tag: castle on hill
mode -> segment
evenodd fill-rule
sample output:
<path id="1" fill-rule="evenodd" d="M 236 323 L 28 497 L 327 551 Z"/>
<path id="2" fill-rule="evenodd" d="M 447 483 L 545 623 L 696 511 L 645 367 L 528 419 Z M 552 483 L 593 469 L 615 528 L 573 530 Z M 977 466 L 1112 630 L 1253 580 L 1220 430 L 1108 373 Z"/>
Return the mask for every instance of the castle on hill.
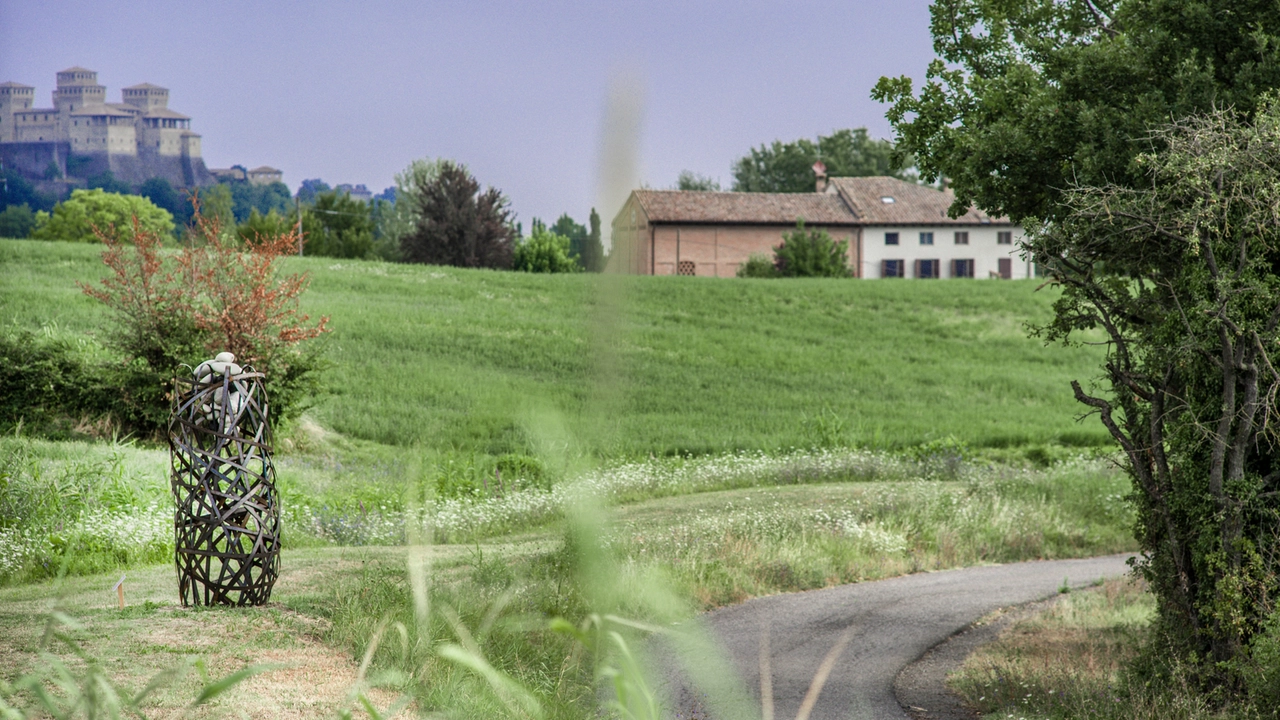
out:
<path id="1" fill-rule="evenodd" d="M 0 159 L 5 169 L 13 169 L 32 180 L 70 185 L 110 171 L 116 179 L 135 185 L 154 177 L 165 178 L 176 187 L 196 187 L 216 183 L 201 157 L 201 135 L 190 131 L 191 118 L 168 108 L 169 90 L 146 82 L 121 89 L 121 103 L 107 103 L 105 86 L 98 84 L 97 72 L 77 66 L 58 72 L 52 108 L 34 108 L 35 87 L 13 82 L 0 83 Z"/>

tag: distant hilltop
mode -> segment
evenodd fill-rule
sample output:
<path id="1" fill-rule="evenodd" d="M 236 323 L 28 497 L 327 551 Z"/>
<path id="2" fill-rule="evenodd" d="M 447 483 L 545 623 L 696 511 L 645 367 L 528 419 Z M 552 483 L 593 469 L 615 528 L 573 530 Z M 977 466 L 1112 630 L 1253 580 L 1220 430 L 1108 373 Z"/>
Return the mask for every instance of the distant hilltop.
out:
<path id="1" fill-rule="evenodd" d="M 118 180 L 135 185 L 152 178 L 164 178 L 177 187 L 199 187 L 218 182 L 201 157 L 201 136 L 190 129 L 191 118 L 168 108 L 169 90 L 146 82 L 121 89 L 122 103 L 106 103 L 106 87 L 97 83 L 97 72 L 76 66 L 57 73 L 52 108 L 34 108 L 35 87 L 9 81 L 0 84 L 0 157 L 6 170 L 15 170 L 29 179 L 43 184 L 81 186 L 84 180 L 109 172 Z"/>

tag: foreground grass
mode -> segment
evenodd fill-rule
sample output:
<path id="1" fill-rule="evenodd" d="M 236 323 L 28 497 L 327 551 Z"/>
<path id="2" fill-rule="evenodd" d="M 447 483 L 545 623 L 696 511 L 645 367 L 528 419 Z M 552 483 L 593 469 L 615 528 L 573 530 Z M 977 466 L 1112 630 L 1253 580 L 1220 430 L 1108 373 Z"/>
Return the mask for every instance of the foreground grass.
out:
<path id="1" fill-rule="evenodd" d="M 324 642 L 328 624 L 311 610 L 325 597 L 331 579 L 356 571 L 376 550 L 331 549 L 288 552 L 271 606 L 256 608 L 182 608 L 177 601 L 173 568 L 168 564 L 130 568 L 125 583 L 127 607 L 118 610 L 113 586 L 121 573 L 91 575 L 0 589 L 0 681 L 12 682 L 23 675 L 51 676 L 52 659 L 66 664 L 73 675 L 88 678 L 88 665 L 96 665 L 125 697 L 140 692 L 157 673 L 178 667 L 190 670 L 150 696 L 141 708 L 147 717 L 265 717 L 298 720 L 336 716 L 340 710 L 359 710 L 352 691 L 358 688 L 358 662 Z M 202 707 L 189 712 L 188 707 L 209 679 L 224 677 L 249 666 L 266 664 L 271 668 Z M 73 626 L 52 625 L 65 639 L 48 637 L 50 613 L 55 611 L 73 619 Z M 365 689 L 382 708 L 391 705 L 395 693 Z M 111 704 L 102 687 L 90 687 L 89 695 L 97 695 L 100 708 Z M 55 695 L 67 689 L 50 684 Z M 28 712 L 32 703 L 19 703 Z M 87 707 L 80 713 L 93 717 Z"/>
<path id="2" fill-rule="evenodd" d="M 1147 643 L 1153 643 L 1151 624 L 1155 613 L 1155 602 L 1142 583 L 1129 578 L 1106 581 L 1101 587 L 1063 597 L 1038 616 L 1019 622 L 1005 631 L 997 641 L 975 651 L 949 679 L 949 685 L 987 718 L 1067 719 L 1071 718 L 1189 720 L 1259 717 L 1247 707 L 1228 709 L 1216 708 L 1189 683 L 1179 684 L 1176 680 L 1147 685 L 1129 675 Z"/>
<path id="3" fill-rule="evenodd" d="M 626 457 L 850 445 L 902 448 L 950 435 L 975 447 L 1032 444 L 1092 445 L 1106 441 L 1100 427 L 1078 424 L 1068 381 L 1094 377 L 1100 356 L 1096 350 L 1049 347 L 1026 337 L 1025 323 L 1046 320 L 1055 294 L 1030 282 L 860 282 L 843 280 L 723 281 L 695 278 L 611 277 L 625 297 L 620 316 L 595 324 L 601 277 L 536 275 L 294 257 L 284 269 L 310 272 L 313 281 L 304 301 L 308 313 L 331 316 L 329 394 L 314 410 L 320 424 L 356 440 L 450 452 L 462 459 L 532 454 L 529 426 L 546 406 L 565 416 L 570 430 L 593 454 Z M 100 338 L 107 313 L 75 286 L 103 276 L 98 247 L 77 244 L 0 240 L 0 322 Z M 618 404 L 604 422 L 587 412 L 595 381 L 595 360 L 603 349 L 618 353 Z"/>
<path id="4" fill-rule="evenodd" d="M 367 548 L 298 547 L 330 542 L 323 531 L 311 536 L 297 501 L 346 476 L 325 473 L 311 486 L 301 465 L 283 486 L 295 509 L 286 514 L 286 569 L 274 599 L 312 629 L 304 631 L 353 663 L 369 654 L 371 667 L 390 694 L 405 693 L 423 710 L 447 711 L 457 717 L 494 717 L 508 712 L 488 684 L 438 652 L 442 643 L 463 643 L 470 637 L 492 667 L 528 690 L 551 718 L 595 717 L 597 656 L 548 624 L 555 617 L 579 623 L 599 612 L 660 624 L 745 597 L 982 562 L 1093 555 L 1132 548 L 1126 534 L 1132 518 L 1120 498 L 1127 482 L 1101 461 L 1076 461 L 1047 470 L 856 451 L 823 451 L 778 457 L 741 455 L 695 459 L 662 458 L 596 471 L 557 494 L 534 489 L 434 506 L 431 523 L 449 513 L 506 519 L 457 543 L 429 547 L 421 612 L 405 572 L 411 551 L 403 547 Z M 249 662 L 316 648 L 274 645 L 297 628 L 267 610 L 180 611 L 173 606 L 172 570 L 164 566 L 140 572 L 131 568 L 131 601 L 144 605 L 120 615 L 109 610 L 111 575 L 64 581 L 78 600 L 63 605 L 86 618 L 83 642 L 125 685 L 135 685 L 157 665 L 211 648 L 176 640 L 185 634 L 227 635 L 231 656 Z M 150 556 L 129 553 L 125 536 L 96 535 L 67 509 L 107 508 L 115 496 L 66 480 L 115 470 L 142 502 L 162 488 L 149 472 L 163 467 L 164 454 L 156 449 L 11 439 L 3 446 L 24 459 L 9 465 L 11 487 L 62 486 L 63 494 L 19 493 L 61 503 L 36 529 L 46 532 L 61 518 L 64 532 L 93 536 L 50 560 L 55 566 L 88 556 L 136 568 Z M 31 666 L 35 630 L 9 633 L 8 628 L 39 626 L 38 617 L 62 591 L 48 582 L 0 590 L 0 636 L 0 654 L 11 653 Z M 589 532 L 565 519 L 571 508 L 543 504 L 546 498 L 570 500 L 573 486 L 596 500 Z M 372 518 L 416 522 L 414 514 L 377 507 L 359 517 L 373 525 Z M 179 686 L 155 702 L 176 704 L 187 686 Z M 171 640 L 180 653 L 162 656 L 157 650 Z M 141 644 L 123 641 L 135 632 L 153 638 Z M 391 483 L 399 476 L 388 470 L 378 482 Z M 151 637 L 172 624 L 166 641 Z M 328 707 L 342 701 L 332 689 Z M 130 658 L 146 656 L 133 670 Z"/>
<path id="5" fill-rule="evenodd" d="M 630 503 L 616 507 L 591 535 L 558 524 L 522 536 L 521 552 L 507 554 L 478 543 L 463 562 L 439 570 L 431 584 L 429 607 L 440 609 L 425 625 L 426 636 L 448 640 L 462 637 L 458 628 L 470 628 L 479 637 L 487 662 L 531 691 L 553 717 L 595 717 L 597 693 L 591 658 L 568 637 L 548 630 L 547 620 L 561 616 L 576 623 L 596 612 L 659 624 L 688 617 L 700 610 L 758 595 L 888 577 L 908 572 L 983 562 L 1094 555 L 1133 548 L 1126 531 L 1132 520 L 1119 499 L 1125 480 L 1097 466 L 1052 471 L 976 474 L 961 480 L 812 484 L 723 490 Z M 373 648 L 374 666 L 389 672 L 418 673 L 406 688 L 423 708 L 445 710 L 464 718 L 496 712 L 492 693 L 425 648 L 396 642 L 370 643 L 388 623 L 422 631 L 401 563 L 369 562 L 358 575 L 338 584 L 326 607 L 333 624 L 331 640 L 359 655 Z"/>

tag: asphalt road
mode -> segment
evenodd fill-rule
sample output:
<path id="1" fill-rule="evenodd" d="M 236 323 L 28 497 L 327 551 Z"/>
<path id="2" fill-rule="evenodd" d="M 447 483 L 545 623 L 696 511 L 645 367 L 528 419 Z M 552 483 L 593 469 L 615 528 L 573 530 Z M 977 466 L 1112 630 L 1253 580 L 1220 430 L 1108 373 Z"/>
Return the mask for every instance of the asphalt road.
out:
<path id="1" fill-rule="evenodd" d="M 1032 562 L 925 573 L 812 591 L 763 597 L 704 615 L 722 659 L 727 656 L 759 709 L 763 628 L 768 628 L 768 658 L 776 720 L 794 719 L 817 671 L 835 644 L 848 631 L 848 642 L 835 662 L 809 717 L 813 720 L 881 719 L 910 720 L 894 694 L 894 680 L 901 670 L 931 649 L 984 616 L 1000 608 L 1024 604 L 1054 595 L 1065 582 L 1075 588 L 1127 573 L 1127 554 L 1087 559 Z M 711 709 L 712 702 L 679 671 L 669 670 L 662 691 L 681 718 L 730 718 Z M 677 660 L 669 649 L 659 649 L 654 659 L 663 667 L 701 668 L 704 683 L 719 663 L 686 652 Z"/>

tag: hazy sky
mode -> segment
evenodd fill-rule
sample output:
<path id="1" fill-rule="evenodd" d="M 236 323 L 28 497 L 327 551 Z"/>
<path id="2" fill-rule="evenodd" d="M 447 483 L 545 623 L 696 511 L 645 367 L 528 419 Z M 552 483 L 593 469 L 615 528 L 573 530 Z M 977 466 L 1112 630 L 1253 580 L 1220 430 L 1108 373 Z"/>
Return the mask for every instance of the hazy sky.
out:
<path id="1" fill-rule="evenodd" d="M 639 155 L 641 178 L 652 187 L 671 187 L 682 168 L 709 175 L 729 187 L 731 162 L 761 143 L 827 134 L 836 128 L 866 126 L 874 137 L 890 135 L 883 108 L 868 95 L 879 76 L 906 74 L 920 80 L 931 57 L 927 1 L 701 2 L 257 2 L 177 3 L 170 0 L 0 0 L 0 78 L 37 86 L 37 103 L 48 107 L 57 71 L 77 64 L 97 71 L 111 102 L 119 102 L 121 87 L 147 81 L 170 88 L 170 107 L 191 116 L 208 166 L 278 166 L 293 189 L 305 178 L 364 184 L 379 192 L 414 158 L 443 156 L 466 163 L 481 182 L 506 192 L 525 227 L 532 216 L 550 221 L 565 211 L 583 222 L 595 198 L 599 139 L 608 84 L 620 71 L 639 77 L 646 92 Z"/>

